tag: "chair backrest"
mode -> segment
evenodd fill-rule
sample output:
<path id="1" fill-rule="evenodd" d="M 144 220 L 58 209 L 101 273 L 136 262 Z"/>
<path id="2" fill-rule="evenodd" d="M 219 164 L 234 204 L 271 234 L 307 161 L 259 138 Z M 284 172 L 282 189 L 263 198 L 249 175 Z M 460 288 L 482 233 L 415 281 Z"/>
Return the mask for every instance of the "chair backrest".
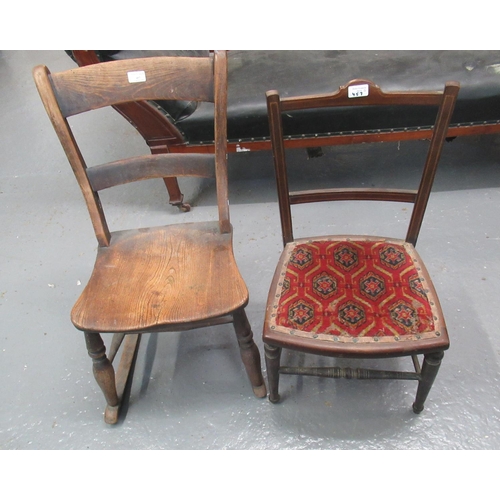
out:
<path id="1" fill-rule="evenodd" d="M 87 205 L 99 245 L 108 246 L 110 242 L 110 233 L 97 191 L 114 186 L 145 179 L 186 176 L 216 178 L 220 230 L 225 233 L 230 231 L 227 177 L 227 57 L 225 51 L 216 51 L 208 57 L 157 57 L 109 62 L 77 68 L 53 74 L 44 66 L 37 66 L 33 71 L 34 79 L 44 105 L 78 181 Z M 70 116 L 96 109 L 128 102 L 169 99 L 214 102 L 215 154 L 163 154 L 139 156 L 97 166 L 87 166 L 67 120 Z"/>
<path id="2" fill-rule="evenodd" d="M 271 137 L 276 175 L 283 241 L 285 245 L 293 240 L 291 205 L 323 201 L 346 200 L 363 200 L 408 202 L 414 205 L 406 237 L 406 242 L 416 243 L 439 161 L 448 126 L 452 115 L 459 89 L 458 82 L 447 82 L 443 91 L 420 92 L 416 91 L 384 92 L 375 84 L 368 80 L 357 79 L 351 81 L 336 92 L 331 94 L 281 98 L 276 89 L 266 92 Z M 399 189 L 357 188 L 346 189 L 336 188 L 290 192 L 288 182 L 282 114 L 298 110 L 339 106 L 380 106 L 380 113 L 384 113 L 384 107 L 399 106 L 434 106 L 436 110 L 436 119 L 419 187 L 415 190 Z"/>

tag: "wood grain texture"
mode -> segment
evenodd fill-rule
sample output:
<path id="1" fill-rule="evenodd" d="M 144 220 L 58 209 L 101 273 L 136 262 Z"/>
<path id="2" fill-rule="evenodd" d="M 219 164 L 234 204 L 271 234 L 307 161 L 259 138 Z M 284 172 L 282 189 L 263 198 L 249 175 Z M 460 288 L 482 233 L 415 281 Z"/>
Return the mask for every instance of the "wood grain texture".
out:
<path id="1" fill-rule="evenodd" d="M 84 197 L 99 245 L 106 246 L 109 244 L 110 232 L 100 200 L 98 193 L 93 190 L 86 174 L 87 165 L 77 144 L 75 138 L 66 118 L 62 114 L 54 90 L 50 82 L 51 72 L 44 66 L 36 66 L 33 71 L 33 76 L 39 93 L 47 113 L 67 157 Z"/>
<path id="2" fill-rule="evenodd" d="M 92 188 L 96 191 L 127 183 L 154 178 L 162 178 L 172 176 L 185 176 L 211 178 L 215 178 L 215 164 L 213 155 L 203 154 L 178 154 L 170 153 L 168 154 L 146 155 L 117 161 L 93 167 L 87 169 L 87 174 Z"/>
<path id="3" fill-rule="evenodd" d="M 217 195 L 220 226 L 221 233 L 231 232 L 229 209 L 228 179 L 227 166 L 227 94 L 228 90 L 227 79 L 227 55 L 225 51 L 215 51 L 214 76 L 214 89 L 215 97 L 214 124 L 216 132 L 215 137 L 215 153 L 217 184 Z"/>
<path id="4" fill-rule="evenodd" d="M 188 323 L 224 315 L 247 304 L 248 292 L 234 260 L 231 234 L 220 234 L 217 222 L 177 225 L 112 233 L 111 246 L 99 249 L 93 274 L 73 309 L 71 317 L 76 327 L 82 330 L 100 332 L 129 332 L 178 323 Z"/>
<path id="5" fill-rule="evenodd" d="M 66 117 L 90 110 L 132 101 L 157 100 L 188 100 L 213 101 L 213 64 L 209 58 L 174 58 L 152 57 L 143 59 L 132 59 L 92 65 L 76 68 L 65 72 L 53 74 L 51 78 L 62 114 Z M 145 82 L 129 82 L 129 73 L 143 71 L 145 75 Z"/>

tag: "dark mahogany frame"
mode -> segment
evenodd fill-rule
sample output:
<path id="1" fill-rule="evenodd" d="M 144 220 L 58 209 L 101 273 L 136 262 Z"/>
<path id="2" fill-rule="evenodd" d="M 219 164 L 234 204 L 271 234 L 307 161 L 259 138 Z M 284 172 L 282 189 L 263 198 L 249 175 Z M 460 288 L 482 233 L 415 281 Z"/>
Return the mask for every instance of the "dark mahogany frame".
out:
<path id="1" fill-rule="evenodd" d="M 278 91 L 272 90 L 266 94 L 276 176 L 283 243 L 285 249 L 280 259 L 269 292 L 263 331 L 263 335 L 270 401 L 276 404 L 280 399 L 278 388 L 280 374 L 309 375 L 336 378 L 356 378 L 363 379 L 384 378 L 418 380 L 418 387 L 413 409 L 415 413 L 420 413 L 439 369 L 445 351 L 450 345 L 440 307 L 436 309 L 436 321 L 440 325 L 440 335 L 434 339 L 384 343 L 358 343 L 348 344 L 320 341 L 279 331 L 274 324 L 275 308 L 275 297 L 280 296 L 280 273 L 286 261 L 288 244 L 298 241 L 309 241 L 308 238 L 294 240 L 291 206 L 298 204 L 345 200 L 367 200 L 412 203 L 413 209 L 406 236 L 404 241 L 413 248 L 416 244 L 460 86 L 458 82 L 447 82 L 443 91 L 427 92 L 384 92 L 370 80 L 351 80 L 336 92 L 331 94 L 280 98 Z M 330 188 L 302 191 L 289 191 L 286 160 L 286 141 L 283 134 L 282 114 L 297 110 L 338 106 L 361 106 L 434 106 L 437 111 L 435 126 L 430 130 L 431 138 L 419 186 L 417 190 L 369 188 Z M 416 372 L 356 369 L 331 367 L 285 367 L 280 364 L 281 353 L 283 348 L 324 356 L 340 358 L 381 358 L 411 356 Z M 369 88 L 368 96 L 358 99 L 349 97 L 349 87 L 365 85 Z M 432 282 L 422 263 L 420 263 L 429 293 L 434 303 L 439 304 Z M 423 366 L 416 356 L 424 354 Z"/>

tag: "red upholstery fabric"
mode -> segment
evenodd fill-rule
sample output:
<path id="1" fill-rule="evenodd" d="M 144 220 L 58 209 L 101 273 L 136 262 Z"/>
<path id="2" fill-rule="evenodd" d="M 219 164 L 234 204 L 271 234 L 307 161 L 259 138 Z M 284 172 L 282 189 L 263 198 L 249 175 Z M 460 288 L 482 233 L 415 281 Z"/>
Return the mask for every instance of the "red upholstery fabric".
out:
<path id="1" fill-rule="evenodd" d="M 433 294 L 427 287 L 425 269 L 412 245 L 399 240 L 363 239 L 338 240 L 330 239 L 297 242 L 287 245 L 275 297 L 273 323 L 276 330 L 297 335 L 344 342 L 390 342 L 439 337 L 439 314 Z"/>

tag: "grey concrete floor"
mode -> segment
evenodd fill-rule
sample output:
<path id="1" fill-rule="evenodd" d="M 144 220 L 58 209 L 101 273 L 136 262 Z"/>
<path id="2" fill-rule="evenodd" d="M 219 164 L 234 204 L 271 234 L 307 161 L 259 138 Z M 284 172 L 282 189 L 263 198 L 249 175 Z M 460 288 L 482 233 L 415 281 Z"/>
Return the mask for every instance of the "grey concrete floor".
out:
<path id="1" fill-rule="evenodd" d="M 282 402 L 277 405 L 253 396 L 243 369 L 232 329 L 226 326 L 182 333 L 143 336 L 125 415 L 115 427 L 103 423 L 104 400 L 94 380 L 81 333 L 73 328 L 68 314 L 90 274 L 97 245 L 83 199 L 32 82 L 31 69 L 41 63 L 56 71 L 74 67 L 63 51 L 0 51 L 0 221 L 2 230 L 0 278 L 0 450 L 498 450 L 500 446 L 500 332 L 498 328 L 500 259 L 500 138 L 496 136 L 461 138 L 447 142 L 418 245 L 439 293 L 452 341 L 423 413 L 417 416 L 410 410 L 416 388 L 415 382 L 330 380 L 282 376 Z M 267 290 L 282 247 L 271 157 L 267 151 L 230 155 L 230 196 L 236 258 L 251 295 L 247 312 L 263 359 L 261 334 Z M 421 143 L 398 143 L 326 149 L 324 157 L 307 160 L 304 150 L 294 152 L 291 166 L 296 182 L 308 180 L 313 172 L 342 184 L 358 162 L 363 166 L 354 176 L 369 185 L 388 179 L 390 183 L 411 184 Z M 190 182 L 180 184 L 193 211 L 184 215 L 168 205 L 162 181 L 145 181 L 101 193 L 114 229 L 216 217 L 213 184 Z M 393 203 L 375 214 L 370 205 L 341 203 L 329 210 L 322 204 L 297 211 L 298 237 L 304 230 L 380 234 L 403 237 L 408 209 Z M 130 153 L 147 153 L 147 149 L 135 130 L 111 109 L 74 119 L 89 165 Z M 389 369 L 406 368 L 406 360 L 396 359 L 382 363 Z"/>

